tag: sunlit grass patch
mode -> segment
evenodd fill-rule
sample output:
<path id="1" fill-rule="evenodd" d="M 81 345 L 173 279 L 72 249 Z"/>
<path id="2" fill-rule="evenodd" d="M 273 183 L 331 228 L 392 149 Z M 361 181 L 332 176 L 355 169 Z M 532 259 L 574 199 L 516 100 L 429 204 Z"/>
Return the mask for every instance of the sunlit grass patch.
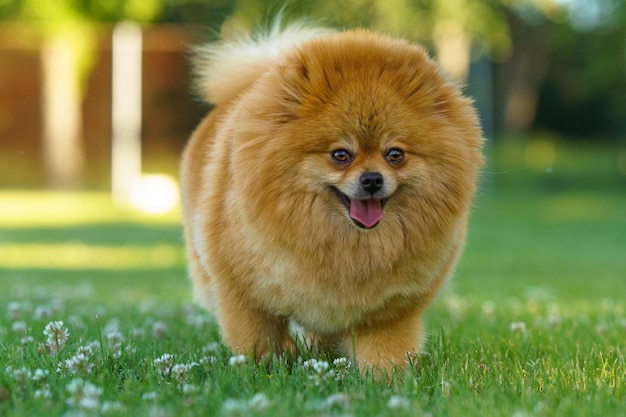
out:
<path id="1" fill-rule="evenodd" d="M 145 269 L 170 268 L 184 265 L 184 258 L 182 248 L 178 245 L 168 245 L 162 244 L 154 246 L 149 245 L 141 246 L 134 245 L 114 246 L 90 245 L 78 242 L 70 243 L 42 244 L 0 244 L 0 268 L 11 269 L 23 269 L 27 268 L 42 269 L 70 269 L 93 270 L 124 269 Z"/>
<path id="2" fill-rule="evenodd" d="M 65 192 L 25 191 L 0 191 L 0 228 L 14 228 L 28 226 L 62 226 L 92 223 L 110 223 L 122 221 L 171 223 L 179 221 L 178 207 L 165 214 L 154 215 L 150 216 L 135 210 L 119 208 L 114 205 L 110 193 L 102 192 Z"/>
<path id="3" fill-rule="evenodd" d="M 557 194 L 547 197 L 537 206 L 541 217 L 554 223 L 574 222 L 613 221 L 624 220 L 624 210 L 626 210 L 626 203 L 616 204 L 615 199 L 607 196 L 599 195 L 593 195 L 582 193 L 570 193 L 561 195 Z"/>

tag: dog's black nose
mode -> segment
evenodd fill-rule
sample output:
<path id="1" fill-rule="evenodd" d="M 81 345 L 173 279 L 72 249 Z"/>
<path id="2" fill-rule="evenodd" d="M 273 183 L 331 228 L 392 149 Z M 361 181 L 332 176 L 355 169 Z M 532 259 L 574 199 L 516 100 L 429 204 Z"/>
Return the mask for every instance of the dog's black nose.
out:
<path id="1" fill-rule="evenodd" d="M 382 188 L 384 180 L 382 174 L 375 172 L 366 172 L 361 175 L 359 180 L 364 190 L 372 194 L 373 194 Z"/>

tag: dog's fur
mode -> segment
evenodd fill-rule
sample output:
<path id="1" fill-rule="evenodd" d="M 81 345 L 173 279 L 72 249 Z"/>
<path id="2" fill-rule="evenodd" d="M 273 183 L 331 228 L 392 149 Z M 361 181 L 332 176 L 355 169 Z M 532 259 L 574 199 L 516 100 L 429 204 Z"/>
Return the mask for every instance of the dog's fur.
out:
<path id="1" fill-rule="evenodd" d="M 470 99 L 463 97 L 457 85 L 447 80 L 422 47 L 366 31 L 332 32 L 295 26 L 262 37 L 223 41 L 203 48 L 196 64 L 202 96 L 217 106 L 194 132 L 182 159 L 183 212 L 189 267 L 197 299 L 217 315 L 224 342 L 234 350 L 261 359 L 273 353 L 297 349 L 289 331 L 290 319 L 302 326 L 311 338 L 354 359 L 363 370 L 373 366 L 383 371 L 405 364 L 407 353 L 420 349 L 421 315 L 455 267 L 465 241 L 468 215 L 481 162 L 482 133 Z M 379 184 L 368 189 L 371 175 Z"/>

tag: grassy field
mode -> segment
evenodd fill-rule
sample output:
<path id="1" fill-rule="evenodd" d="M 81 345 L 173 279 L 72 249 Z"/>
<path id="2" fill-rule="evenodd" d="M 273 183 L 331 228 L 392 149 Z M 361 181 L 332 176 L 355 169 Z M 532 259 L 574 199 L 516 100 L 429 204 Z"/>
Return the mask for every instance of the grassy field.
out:
<path id="1" fill-rule="evenodd" d="M 605 152 L 591 163 L 581 153 L 559 160 L 543 144 L 532 152 L 544 152 L 544 166 L 525 163 L 523 156 L 515 158 L 515 147 L 496 154 L 498 163 L 487 171 L 482 196 L 476 203 L 467 250 L 454 279 L 427 313 L 429 338 L 425 352 L 387 385 L 359 375 L 340 358 L 303 358 L 293 365 L 277 359 L 267 370 L 231 354 L 219 344 L 219 336 L 213 318 L 191 304 L 190 289 L 186 280 L 180 228 L 176 214 L 155 218 L 115 209 L 103 193 L 63 194 L 0 192 L 0 416 L 7 416 L 313 416 L 626 416 L 626 184 L 613 155 Z"/>

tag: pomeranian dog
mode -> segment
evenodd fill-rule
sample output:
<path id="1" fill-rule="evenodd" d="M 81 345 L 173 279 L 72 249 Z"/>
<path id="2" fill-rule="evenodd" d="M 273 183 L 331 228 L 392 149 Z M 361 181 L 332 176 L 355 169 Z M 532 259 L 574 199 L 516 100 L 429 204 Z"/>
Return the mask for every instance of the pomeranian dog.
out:
<path id="1" fill-rule="evenodd" d="M 202 46 L 195 61 L 200 95 L 215 106 L 193 134 L 183 154 L 181 178 L 184 225 L 189 268 L 197 299 L 218 317 L 223 342 L 233 350 L 260 360 L 285 351 L 297 353 L 289 322 L 295 322 L 305 331 L 305 340 L 351 358 L 364 371 L 388 372 L 395 366 L 406 366 L 407 354 L 420 350 L 423 312 L 452 273 L 462 251 L 466 235 L 468 216 L 482 160 L 482 133 L 472 104 L 420 46 L 364 30 L 336 32 L 294 24 L 261 36 L 246 36 Z"/>

